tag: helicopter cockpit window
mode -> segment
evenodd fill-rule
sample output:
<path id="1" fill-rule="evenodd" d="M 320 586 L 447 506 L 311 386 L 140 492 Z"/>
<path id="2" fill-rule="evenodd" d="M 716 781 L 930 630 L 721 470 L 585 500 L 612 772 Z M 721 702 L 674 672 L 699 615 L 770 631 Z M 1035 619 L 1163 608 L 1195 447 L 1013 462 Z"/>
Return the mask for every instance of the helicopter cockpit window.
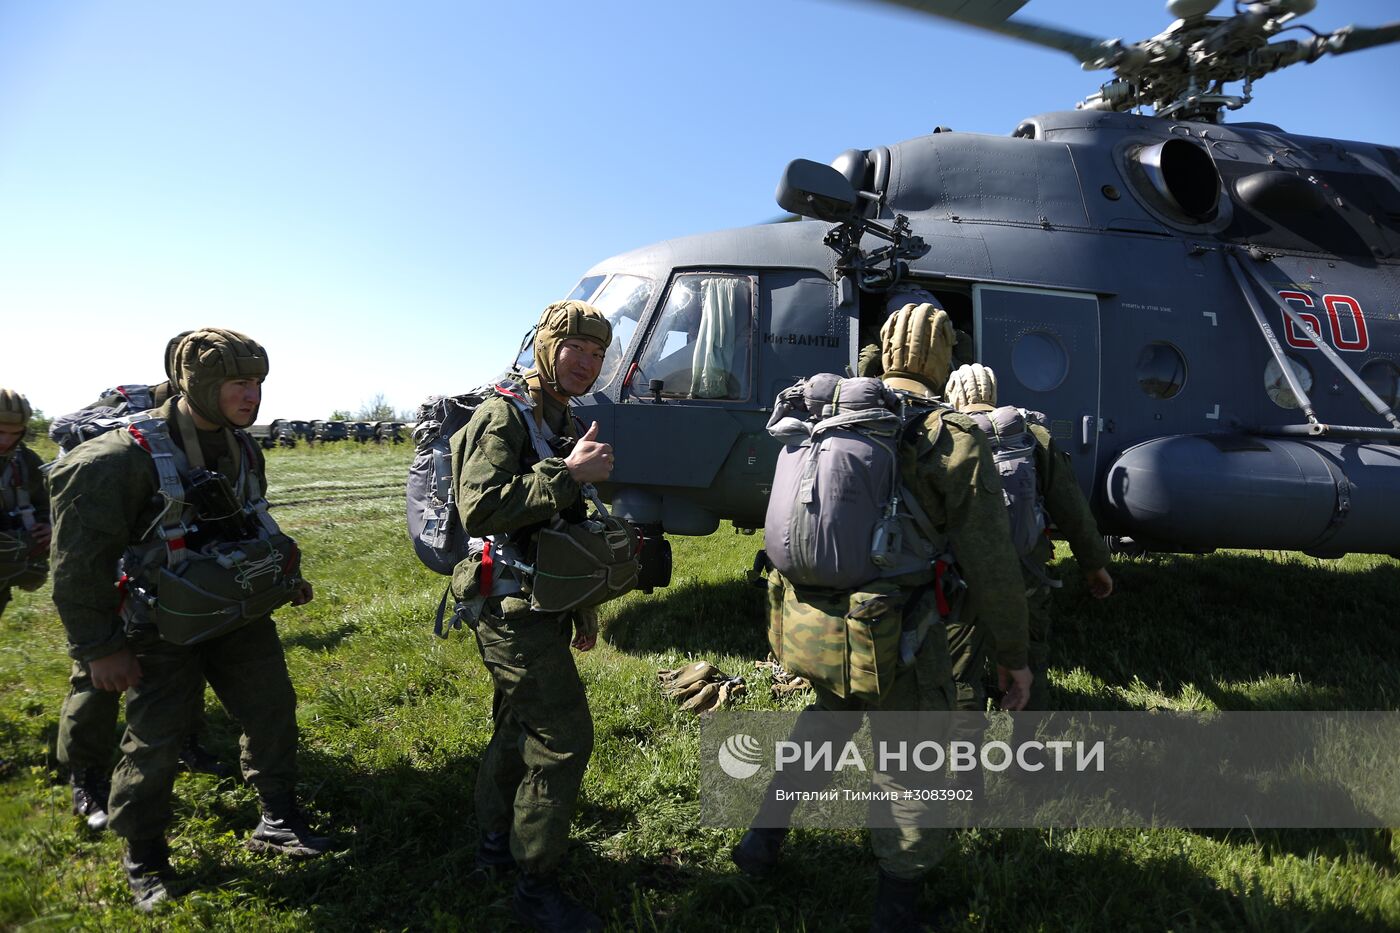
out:
<path id="1" fill-rule="evenodd" d="M 1017 337 L 1012 347 L 1011 357 L 1013 370 L 1017 378 L 1026 388 L 1039 392 L 1048 392 L 1059 386 L 1069 373 L 1069 357 L 1061 341 L 1056 335 L 1043 331 L 1029 331 Z"/>
<path id="2" fill-rule="evenodd" d="M 613 276 L 595 297 L 590 298 L 606 275 L 588 276 L 581 280 L 568 297 L 572 299 L 589 301 L 608 318 L 613 328 L 613 340 L 608 349 L 601 372 L 594 385 L 595 392 L 604 389 L 615 377 L 626 349 L 650 298 L 654 285 L 651 279 L 633 275 L 619 274 Z M 522 371 L 533 366 L 533 344 L 528 342 L 522 349 L 516 361 L 516 368 Z"/>
<path id="3" fill-rule="evenodd" d="M 1281 408 L 1290 409 L 1299 409 L 1301 405 L 1289 386 L 1281 368 L 1275 359 L 1270 358 L 1264 370 L 1265 389 L 1270 399 Z M 1313 378 L 1312 371 L 1306 362 L 1289 355 L 1287 359 L 1303 393 L 1308 393 L 1312 390 Z"/>
<path id="4" fill-rule="evenodd" d="M 1177 395 L 1183 387 L 1186 379 L 1186 365 L 1184 357 L 1178 349 L 1169 343 L 1155 342 L 1144 347 L 1137 356 L 1136 373 L 1141 390 L 1151 398 L 1168 399 Z"/>
<path id="5" fill-rule="evenodd" d="M 583 277 L 566 298 L 566 300 L 580 300 L 586 302 L 590 300 L 604 279 L 605 275 L 593 275 Z"/>
<path id="6" fill-rule="evenodd" d="M 655 285 L 651 279 L 633 275 L 618 274 L 611 277 L 591 303 L 607 317 L 613 327 L 613 340 L 607 351 L 600 375 L 595 384 L 595 390 L 602 390 L 608 387 L 616 377 L 625 353 L 636 331 L 640 319 L 650 300 Z"/>
<path id="7" fill-rule="evenodd" d="M 1366 384 L 1388 407 L 1395 408 L 1400 401 L 1400 366 L 1388 359 L 1374 359 L 1363 366 L 1359 374 Z"/>
<path id="8" fill-rule="evenodd" d="M 754 293 L 753 282 L 749 276 L 708 273 L 677 274 L 639 364 L 642 376 L 648 381 L 662 380 L 664 396 L 700 399 L 746 399 L 749 394 L 749 369 Z"/>

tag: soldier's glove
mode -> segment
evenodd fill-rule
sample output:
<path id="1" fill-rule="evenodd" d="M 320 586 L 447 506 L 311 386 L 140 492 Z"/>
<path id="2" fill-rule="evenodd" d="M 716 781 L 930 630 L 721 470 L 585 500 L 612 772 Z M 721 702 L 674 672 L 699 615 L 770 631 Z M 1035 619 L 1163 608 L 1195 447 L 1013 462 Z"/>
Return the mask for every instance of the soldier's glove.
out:
<path id="1" fill-rule="evenodd" d="M 770 691 L 774 698 L 778 698 L 809 689 L 811 684 L 804 678 L 790 673 L 776 659 L 771 652 L 766 660 L 755 663 L 755 668 L 760 671 L 767 671 L 771 677 Z"/>
<path id="2" fill-rule="evenodd" d="M 872 343 L 864 346 L 859 350 L 856 377 L 880 377 L 882 373 L 882 355 L 880 346 Z"/>
<path id="3" fill-rule="evenodd" d="M 664 696 L 679 702 L 682 710 L 699 713 L 724 706 L 747 691 L 742 677 L 730 677 L 707 661 L 699 661 L 679 668 L 659 671 L 658 678 Z"/>
<path id="4" fill-rule="evenodd" d="M 883 379 L 897 388 L 935 393 L 943 389 L 948 379 L 951 357 L 956 338 L 951 320 L 943 309 L 931 303 L 906 305 L 887 319 L 881 329 L 881 359 L 884 370 Z"/>

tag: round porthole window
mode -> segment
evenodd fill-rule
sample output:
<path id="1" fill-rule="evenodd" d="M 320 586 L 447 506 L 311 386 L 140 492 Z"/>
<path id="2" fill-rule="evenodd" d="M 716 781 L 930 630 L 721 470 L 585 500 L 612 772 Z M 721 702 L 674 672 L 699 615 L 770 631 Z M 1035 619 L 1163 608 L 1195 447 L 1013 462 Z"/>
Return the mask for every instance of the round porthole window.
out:
<path id="1" fill-rule="evenodd" d="M 1184 357 L 1175 346 L 1164 342 L 1155 342 L 1144 347 L 1139 353 L 1136 365 L 1136 374 L 1141 390 L 1151 398 L 1168 399 L 1177 395 L 1183 388 L 1186 378 L 1186 365 Z"/>
<path id="2" fill-rule="evenodd" d="M 1394 361 L 1383 359 L 1375 359 L 1364 365 L 1359 372 L 1366 385 L 1388 406 L 1394 408 L 1400 400 L 1400 368 Z"/>
<path id="3" fill-rule="evenodd" d="M 1068 375 L 1069 361 L 1067 352 L 1057 335 L 1042 331 L 1034 331 L 1020 335 L 1013 344 L 1011 356 L 1014 374 L 1025 387 L 1034 391 L 1043 392 L 1049 391 L 1060 385 Z"/>
<path id="4" fill-rule="evenodd" d="M 1301 407 L 1299 401 L 1290 388 L 1277 361 L 1271 358 L 1266 365 L 1264 372 L 1264 381 L 1267 394 L 1274 403 L 1285 409 L 1297 409 Z M 1288 357 L 1289 363 L 1300 386 L 1305 393 L 1311 392 L 1314 377 L 1309 367 L 1305 362 L 1294 357 Z"/>

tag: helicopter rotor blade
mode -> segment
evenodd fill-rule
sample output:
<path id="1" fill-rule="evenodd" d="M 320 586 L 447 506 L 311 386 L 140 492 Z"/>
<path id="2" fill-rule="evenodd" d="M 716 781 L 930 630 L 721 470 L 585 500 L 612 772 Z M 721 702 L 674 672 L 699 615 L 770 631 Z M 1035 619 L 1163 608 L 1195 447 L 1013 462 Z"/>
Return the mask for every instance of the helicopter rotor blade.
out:
<path id="1" fill-rule="evenodd" d="M 1019 10 L 1029 0 L 894 0 L 877 0 L 884 5 L 897 6 L 1066 52 L 1086 66 L 1105 67 L 1105 62 L 1122 46 L 1117 40 L 1105 40 L 1023 20 L 1009 20 L 1009 16 Z"/>
<path id="2" fill-rule="evenodd" d="M 1365 49 L 1400 41 L 1400 22 L 1395 22 L 1375 28 L 1351 26 L 1344 27 L 1333 32 L 1327 39 L 1327 51 L 1333 54 L 1341 54 Z"/>

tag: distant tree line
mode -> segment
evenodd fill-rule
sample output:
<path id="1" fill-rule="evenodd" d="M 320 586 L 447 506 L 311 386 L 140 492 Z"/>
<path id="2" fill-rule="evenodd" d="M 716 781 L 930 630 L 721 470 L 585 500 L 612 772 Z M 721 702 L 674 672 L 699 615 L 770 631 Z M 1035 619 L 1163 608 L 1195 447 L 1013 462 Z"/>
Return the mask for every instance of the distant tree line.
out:
<path id="1" fill-rule="evenodd" d="M 384 394 L 380 392 L 375 394 L 371 399 L 361 405 L 358 410 L 340 409 L 333 410 L 329 420 L 356 421 L 394 421 L 411 422 L 416 418 L 416 412 L 407 410 L 396 411 L 387 400 Z"/>

